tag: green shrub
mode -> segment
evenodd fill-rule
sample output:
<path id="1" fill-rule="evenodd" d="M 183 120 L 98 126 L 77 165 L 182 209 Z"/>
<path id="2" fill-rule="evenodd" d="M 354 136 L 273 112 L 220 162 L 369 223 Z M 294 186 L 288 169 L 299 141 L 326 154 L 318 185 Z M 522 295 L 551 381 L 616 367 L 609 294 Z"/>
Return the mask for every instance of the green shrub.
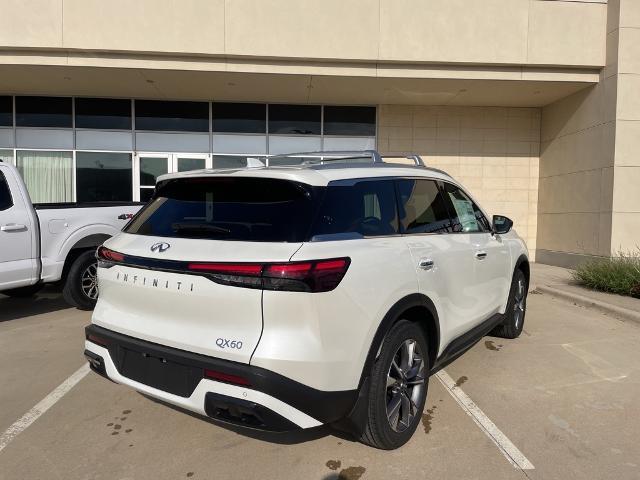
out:
<path id="1" fill-rule="evenodd" d="M 621 252 L 615 257 L 590 261 L 579 266 L 573 273 L 574 279 L 585 286 L 598 290 L 623 295 L 628 295 L 640 298 L 640 248 L 637 252 L 627 253 Z"/>

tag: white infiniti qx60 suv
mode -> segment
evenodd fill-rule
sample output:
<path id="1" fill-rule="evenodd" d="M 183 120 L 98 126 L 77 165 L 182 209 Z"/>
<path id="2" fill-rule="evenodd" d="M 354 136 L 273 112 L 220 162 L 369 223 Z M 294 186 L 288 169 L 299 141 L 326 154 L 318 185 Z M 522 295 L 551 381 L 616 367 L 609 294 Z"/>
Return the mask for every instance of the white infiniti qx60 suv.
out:
<path id="1" fill-rule="evenodd" d="M 446 173 L 425 167 L 417 155 L 394 164 L 374 151 L 299 154 L 263 159 L 265 166 L 244 169 L 193 171 L 160 176 L 152 199 L 118 235 L 98 249 L 100 296 L 86 332 L 85 354 L 95 372 L 160 400 L 230 424 L 272 431 L 284 431 L 328 424 L 349 431 L 366 444 L 387 450 L 404 445 L 415 431 L 425 405 L 429 376 L 464 352 L 486 334 L 515 339 L 523 329 L 529 273 L 528 251 L 507 217 L 494 216 L 492 223 L 470 195 Z"/>

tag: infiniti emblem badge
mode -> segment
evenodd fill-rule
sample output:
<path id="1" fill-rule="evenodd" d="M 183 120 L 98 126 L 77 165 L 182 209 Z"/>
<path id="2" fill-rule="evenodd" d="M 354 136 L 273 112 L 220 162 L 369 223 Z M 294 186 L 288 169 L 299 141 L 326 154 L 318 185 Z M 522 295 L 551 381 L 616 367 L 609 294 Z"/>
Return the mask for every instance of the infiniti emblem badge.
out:
<path id="1" fill-rule="evenodd" d="M 160 252 L 160 253 L 164 252 L 170 248 L 170 244 L 165 242 L 160 242 L 153 244 L 149 249 L 153 252 Z"/>

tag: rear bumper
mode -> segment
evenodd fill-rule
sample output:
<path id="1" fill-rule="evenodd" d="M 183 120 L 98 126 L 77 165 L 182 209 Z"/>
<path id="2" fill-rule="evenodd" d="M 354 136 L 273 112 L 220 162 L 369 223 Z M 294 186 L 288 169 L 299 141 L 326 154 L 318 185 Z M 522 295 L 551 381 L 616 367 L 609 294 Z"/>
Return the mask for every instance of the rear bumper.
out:
<path id="1" fill-rule="evenodd" d="M 154 398 L 223 422 L 262 430 L 281 431 L 315 427 L 325 423 L 333 423 L 347 416 L 357 400 L 357 390 L 328 392 L 317 390 L 265 369 L 193 353 L 141 340 L 90 324 L 86 329 L 85 355 L 94 371 L 117 383 L 127 385 Z M 205 377 L 206 370 L 215 372 L 221 381 Z M 155 362 L 149 370 L 147 362 Z"/>

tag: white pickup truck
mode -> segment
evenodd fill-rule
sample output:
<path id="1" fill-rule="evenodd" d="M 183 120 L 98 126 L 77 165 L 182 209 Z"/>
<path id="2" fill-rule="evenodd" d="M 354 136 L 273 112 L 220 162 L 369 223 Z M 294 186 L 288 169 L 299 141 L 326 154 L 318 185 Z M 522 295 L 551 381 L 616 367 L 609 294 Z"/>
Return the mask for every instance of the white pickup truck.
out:
<path id="1" fill-rule="evenodd" d="M 67 302 L 81 309 L 92 309 L 96 302 L 98 293 L 95 252 L 96 248 L 113 235 L 117 234 L 142 205 L 134 203 L 118 204 L 67 204 L 33 205 L 21 176 L 14 166 L 0 161 L 0 293 L 10 296 L 28 296 L 34 294 L 45 284 L 63 280 L 63 296 Z"/>

